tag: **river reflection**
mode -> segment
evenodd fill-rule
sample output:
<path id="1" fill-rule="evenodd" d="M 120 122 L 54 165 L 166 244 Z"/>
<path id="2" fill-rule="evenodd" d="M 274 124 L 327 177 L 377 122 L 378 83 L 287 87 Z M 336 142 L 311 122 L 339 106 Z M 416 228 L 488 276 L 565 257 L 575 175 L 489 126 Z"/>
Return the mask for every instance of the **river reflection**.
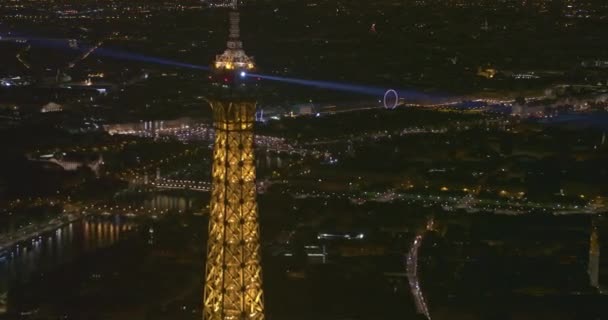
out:
<path id="1" fill-rule="evenodd" d="M 136 229 L 136 225 L 117 216 L 110 219 L 86 219 L 66 225 L 54 231 L 15 246 L 0 259 L 0 292 L 5 292 L 12 286 L 26 282 L 34 275 L 51 270 L 56 267 L 70 262 L 83 255 L 102 248 L 108 247 L 126 237 Z"/>
<path id="2" fill-rule="evenodd" d="M 180 212 L 188 212 L 193 209 L 193 205 L 194 199 L 191 197 L 157 194 L 153 198 L 147 199 L 143 202 L 143 208 L 151 210 L 164 210 Z"/>

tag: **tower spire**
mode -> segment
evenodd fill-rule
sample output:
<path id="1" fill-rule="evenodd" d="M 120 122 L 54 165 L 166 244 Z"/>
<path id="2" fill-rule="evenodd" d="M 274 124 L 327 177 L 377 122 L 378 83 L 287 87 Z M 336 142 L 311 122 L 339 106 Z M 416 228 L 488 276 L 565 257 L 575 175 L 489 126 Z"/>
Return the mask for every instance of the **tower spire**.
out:
<path id="1" fill-rule="evenodd" d="M 233 70 L 237 69 L 244 70 L 250 70 L 254 68 L 255 64 L 253 58 L 246 55 L 243 49 L 243 45 L 240 39 L 240 14 L 238 10 L 238 0 L 232 0 L 231 7 L 231 11 L 229 14 L 229 37 L 227 43 L 227 49 L 221 54 L 216 56 L 214 67 L 217 69 Z"/>

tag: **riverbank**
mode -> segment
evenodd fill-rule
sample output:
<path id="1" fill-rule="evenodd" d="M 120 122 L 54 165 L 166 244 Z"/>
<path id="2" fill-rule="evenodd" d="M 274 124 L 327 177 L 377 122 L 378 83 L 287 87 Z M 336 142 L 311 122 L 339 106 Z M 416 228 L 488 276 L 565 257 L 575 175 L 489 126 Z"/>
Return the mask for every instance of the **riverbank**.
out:
<path id="1" fill-rule="evenodd" d="M 78 221 L 83 218 L 81 215 L 73 214 L 65 214 L 59 217 L 51 219 L 47 222 L 28 226 L 7 234 L 0 236 L 0 255 L 6 254 L 9 249 L 19 244 L 40 236 L 43 234 L 51 232 L 71 223 Z"/>

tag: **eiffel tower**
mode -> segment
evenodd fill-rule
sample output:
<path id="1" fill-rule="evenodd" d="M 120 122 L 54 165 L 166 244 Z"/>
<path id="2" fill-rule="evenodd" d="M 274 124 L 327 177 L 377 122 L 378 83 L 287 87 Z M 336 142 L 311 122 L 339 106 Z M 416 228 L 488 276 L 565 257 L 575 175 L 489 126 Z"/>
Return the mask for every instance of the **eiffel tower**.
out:
<path id="1" fill-rule="evenodd" d="M 222 54 L 217 56 L 214 65 L 214 75 L 225 81 L 217 84 L 221 91 L 207 98 L 212 108 L 215 133 L 215 142 L 213 156 L 211 201 L 210 206 L 209 227 L 203 307 L 203 320 L 264 320 L 264 308 L 262 282 L 262 270 L 260 262 L 260 236 L 258 218 L 255 165 L 254 156 L 254 131 L 256 102 L 247 92 L 246 85 L 239 81 L 244 73 L 254 68 L 254 61 L 244 53 L 239 36 L 239 27 L 240 17 L 234 0 L 230 14 L 230 34 L 226 51 Z"/>

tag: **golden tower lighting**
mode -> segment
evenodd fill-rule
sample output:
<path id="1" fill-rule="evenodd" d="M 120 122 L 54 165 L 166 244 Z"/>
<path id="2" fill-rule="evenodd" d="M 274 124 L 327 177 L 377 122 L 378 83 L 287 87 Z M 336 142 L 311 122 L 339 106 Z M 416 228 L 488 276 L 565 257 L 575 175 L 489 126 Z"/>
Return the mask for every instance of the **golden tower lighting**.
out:
<path id="1" fill-rule="evenodd" d="M 210 101 L 213 112 L 215 131 L 215 143 L 213 155 L 212 184 L 209 224 L 209 234 L 206 267 L 203 319 L 208 320 L 250 319 L 255 320 L 264 320 L 264 311 L 261 268 L 260 261 L 260 240 L 256 197 L 255 168 L 253 142 L 254 137 L 253 128 L 255 117 L 255 101 Z"/>
<path id="2" fill-rule="evenodd" d="M 260 238 L 256 197 L 256 177 L 254 157 L 254 134 L 253 129 L 256 105 L 255 99 L 246 97 L 251 93 L 238 76 L 243 72 L 254 68 L 254 61 L 244 53 L 240 39 L 239 14 L 236 10 L 237 2 L 233 0 L 230 15 L 230 33 L 226 51 L 216 57 L 213 72 L 225 81 L 213 87 L 220 89 L 209 100 L 212 109 L 215 132 L 215 141 L 213 155 L 211 200 L 210 205 L 209 228 L 203 306 L 203 320 L 264 320 L 264 311 L 262 280 L 262 273 L 260 261 Z M 238 79 L 227 84 L 228 79 Z"/>

